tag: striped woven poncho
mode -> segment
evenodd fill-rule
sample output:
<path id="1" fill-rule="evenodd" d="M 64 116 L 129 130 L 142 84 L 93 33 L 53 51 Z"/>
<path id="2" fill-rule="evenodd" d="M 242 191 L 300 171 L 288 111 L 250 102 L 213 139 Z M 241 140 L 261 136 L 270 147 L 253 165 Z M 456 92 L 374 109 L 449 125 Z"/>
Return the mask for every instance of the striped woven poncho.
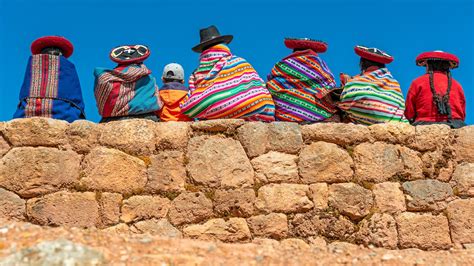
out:
<path id="1" fill-rule="evenodd" d="M 191 76 L 189 82 L 190 91 L 187 97 L 181 106 L 182 112 L 191 118 L 204 119 L 215 119 L 238 118 L 254 121 L 274 121 L 274 104 L 271 95 L 265 87 L 263 81 L 251 65 L 244 59 L 233 55 L 225 44 L 219 44 L 206 50 L 201 54 L 199 66 Z"/>
<path id="2" fill-rule="evenodd" d="M 373 124 L 389 122 L 408 122 L 404 116 L 405 104 L 404 98 L 398 82 L 393 77 L 386 67 L 357 76 L 347 82 L 341 95 L 341 100 L 339 107 L 346 112 L 350 121 L 356 123 L 369 125 Z"/>
<path id="3" fill-rule="evenodd" d="M 276 107 L 275 115 L 276 119 L 282 121 L 305 122 L 316 122 L 326 120 L 330 118 L 336 113 L 337 109 L 330 96 L 330 90 L 336 86 L 334 77 L 327 65 L 313 50 L 306 50 L 293 53 L 276 64 L 268 77 L 267 87 L 273 97 Z"/>

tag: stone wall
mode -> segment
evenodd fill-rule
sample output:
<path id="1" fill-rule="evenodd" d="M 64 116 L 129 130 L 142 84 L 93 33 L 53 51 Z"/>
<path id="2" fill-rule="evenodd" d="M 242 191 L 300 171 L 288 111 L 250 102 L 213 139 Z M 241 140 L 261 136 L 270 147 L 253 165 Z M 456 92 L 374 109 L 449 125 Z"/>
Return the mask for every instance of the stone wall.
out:
<path id="1" fill-rule="evenodd" d="M 310 243 L 342 241 L 393 249 L 399 248 L 446 249 L 474 243 L 474 126 L 453 130 L 443 126 L 414 127 L 402 124 L 389 124 L 366 127 L 349 124 L 318 124 L 301 126 L 291 123 L 264 123 L 235 120 L 220 120 L 191 123 L 158 123 L 142 120 L 135 120 L 98 125 L 87 121 L 78 121 L 71 124 L 51 119 L 33 118 L 0 123 L 0 218 L 26 221 L 44 226 L 95 227 L 110 231 L 144 233 L 173 237 L 184 237 L 232 242 L 248 242 L 261 238 L 281 240 L 298 238 Z"/>

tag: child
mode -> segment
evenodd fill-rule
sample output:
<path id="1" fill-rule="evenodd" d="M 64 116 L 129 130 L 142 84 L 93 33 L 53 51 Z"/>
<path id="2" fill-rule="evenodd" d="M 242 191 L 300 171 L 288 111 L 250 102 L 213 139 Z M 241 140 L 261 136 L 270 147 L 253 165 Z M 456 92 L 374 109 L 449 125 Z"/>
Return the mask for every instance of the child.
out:
<path id="1" fill-rule="evenodd" d="M 172 63 L 165 66 L 162 77 L 163 85 L 159 90 L 160 97 L 163 104 L 163 108 L 158 112 L 161 121 L 190 121 L 192 120 L 181 112 L 180 104 L 187 94 L 188 92 L 188 88 L 184 86 L 184 71 L 182 66 L 176 63 Z"/>

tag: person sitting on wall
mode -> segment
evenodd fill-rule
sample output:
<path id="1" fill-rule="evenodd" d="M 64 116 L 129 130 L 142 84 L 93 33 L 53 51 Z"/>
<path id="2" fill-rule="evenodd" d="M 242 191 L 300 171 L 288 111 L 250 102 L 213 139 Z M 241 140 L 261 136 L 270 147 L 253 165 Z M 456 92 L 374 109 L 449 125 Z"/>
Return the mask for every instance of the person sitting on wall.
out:
<path id="1" fill-rule="evenodd" d="M 176 63 L 172 63 L 165 66 L 163 72 L 162 78 L 163 86 L 159 90 L 160 99 L 163 103 L 163 108 L 159 111 L 160 121 L 190 121 L 191 119 L 184 115 L 181 111 L 180 104 L 186 96 L 189 90 L 184 84 L 184 70 L 182 66 Z"/>
<path id="2" fill-rule="evenodd" d="M 284 42 L 287 47 L 293 50 L 293 53 L 283 59 L 275 65 L 268 77 L 267 87 L 273 97 L 275 104 L 275 118 L 280 121 L 305 122 L 338 121 L 337 108 L 331 97 L 331 91 L 335 89 L 336 85 L 335 79 L 328 66 L 319 56 L 320 53 L 324 53 L 327 49 L 327 44 L 321 41 L 317 41 L 306 38 L 297 39 L 291 38 L 286 38 Z"/>
<path id="3" fill-rule="evenodd" d="M 446 124 L 454 128 L 459 128 L 466 125 L 464 122 L 466 114 L 465 107 L 466 101 L 462 86 L 456 80 L 452 78 L 450 69 L 458 68 L 459 64 L 459 60 L 455 55 L 440 51 L 421 53 L 416 59 L 417 66 L 426 66 L 426 73 L 413 81 L 408 91 L 406 105 L 405 117 L 414 125 L 442 124 Z"/>
<path id="4" fill-rule="evenodd" d="M 181 107 L 183 113 L 189 117 L 196 120 L 238 118 L 249 120 L 270 121 L 274 121 L 274 104 L 271 96 L 265 86 L 264 82 L 259 76 L 252 66 L 244 59 L 236 56 L 232 54 L 227 44 L 232 41 L 233 36 L 229 35 L 221 36 L 218 30 L 215 26 L 211 26 L 200 30 L 200 34 L 201 42 L 191 49 L 201 54 L 198 68 L 193 72 L 189 80 L 190 92 Z"/>
<path id="5" fill-rule="evenodd" d="M 74 49 L 72 43 L 64 37 L 54 36 L 47 36 L 37 39 L 32 43 L 31 48 L 32 55 L 29 59 L 23 83 L 19 96 L 19 104 L 12 118 L 45 117 L 53 118 L 72 122 L 79 119 L 85 119 L 84 105 L 80 83 L 74 64 L 67 59 L 72 55 Z"/>
<path id="6" fill-rule="evenodd" d="M 148 47 L 144 45 L 125 45 L 114 48 L 110 53 L 110 57 L 112 61 L 118 64 L 114 69 L 96 68 L 94 72 L 95 80 L 95 85 L 94 92 L 99 112 L 102 117 L 101 122 L 107 122 L 126 119 L 141 118 L 155 121 L 159 121 L 156 112 L 160 110 L 162 106 L 159 96 L 158 88 L 155 78 L 151 75 L 151 71 L 142 63 L 150 56 L 150 51 Z"/>
<path id="7" fill-rule="evenodd" d="M 370 48 L 362 46 L 355 46 L 355 53 L 361 57 L 360 64 L 361 74 L 353 77 L 343 74 L 341 76 L 341 84 L 343 88 L 339 107 L 344 113 L 346 121 L 355 123 L 368 125 L 389 122 L 408 122 L 404 116 L 405 106 L 404 98 L 398 82 L 394 78 L 385 65 L 393 62 L 393 57 L 381 50 L 376 48 Z"/>

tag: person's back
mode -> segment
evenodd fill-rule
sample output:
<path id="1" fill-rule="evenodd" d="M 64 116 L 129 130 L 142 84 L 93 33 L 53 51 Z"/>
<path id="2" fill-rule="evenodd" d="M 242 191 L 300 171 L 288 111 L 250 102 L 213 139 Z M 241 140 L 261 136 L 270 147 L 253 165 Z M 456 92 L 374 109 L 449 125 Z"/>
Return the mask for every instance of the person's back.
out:
<path id="1" fill-rule="evenodd" d="M 160 121 L 190 121 L 191 119 L 182 113 L 181 110 L 180 105 L 186 96 L 189 90 L 184 84 L 184 71 L 181 65 L 174 63 L 172 63 L 165 66 L 162 77 L 163 85 L 159 90 L 160 97 L 163 104 L 163 108 L 159 111 Z"/>

